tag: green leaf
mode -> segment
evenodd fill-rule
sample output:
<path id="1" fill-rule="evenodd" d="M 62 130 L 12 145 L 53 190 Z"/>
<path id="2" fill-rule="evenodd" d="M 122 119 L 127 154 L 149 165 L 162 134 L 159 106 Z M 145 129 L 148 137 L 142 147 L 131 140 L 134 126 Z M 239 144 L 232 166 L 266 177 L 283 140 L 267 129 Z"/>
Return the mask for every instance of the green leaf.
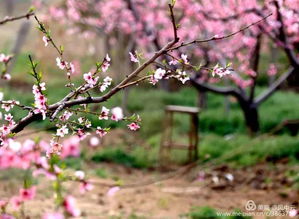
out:
<path id="1" fill-rule="evenodd" d="M 65 52 L 64 51 L 64 46 L 61 45 L 60 48 L 61 53 Z"/>
<path id="2" fill-rule="evenodd" d="M 35 11 L 37 9 L 33 6 L 31 6 L 28 11 L 28 13 L 31 13 Z"/>

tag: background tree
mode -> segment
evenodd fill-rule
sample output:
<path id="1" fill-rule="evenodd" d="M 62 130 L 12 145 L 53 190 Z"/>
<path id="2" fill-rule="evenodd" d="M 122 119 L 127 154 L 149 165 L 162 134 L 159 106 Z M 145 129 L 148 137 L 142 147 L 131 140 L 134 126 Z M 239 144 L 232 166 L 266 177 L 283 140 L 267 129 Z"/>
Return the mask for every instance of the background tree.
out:
<path id="1" fill-rule="evenodd" d="M 247 127 L 253 133 L 259 131 L 258 106 L 274 93 L 287 79 L 291 86 L 298 87 L 298 60 L 297 56 L 298 34 L 298 12 L 299 2 L 290 0 L 282 1 L 255 1 L 247 0 L 225 1 L 219 0 L 213 1 L 203 0 L 199 1 L 189 0 L 177 1 L 177 12 L 176 16 L 179 25 L 178 34 L 182 42 L 188 42 L 192 44 L 182 43 L 185 48 L 178 45 L 173 55 L 177 57 L 181 53 L 189 53 L 191 62 L 196 66 L 202 65 L 208 67 L 212 67 L 218 63 L 224 73 L 227 69 L 233 71 L 225 85 L 222 80 L 216 80 L 212 76 L 210 71 L 199 71 L 195 72 L 191 69 L 187 69 L 195 74 L 191 83 L 202 93 L 209 91 L 227 96 L 232 95 L 237 99 L 243 112 Z M 165 17 L 165 4 L 161 1 L 136 1 L 132 0 L 94 1 L 90 0 L 85 2 L 73 0 L 66 0 L 56 7 L 52 7 L 50 11 L 54 19 L 60 19 L 67 23 L 72 23 L 79 33 L 96 32 L 109 36 L 111 43 L 115 42 L 114 38 L 122 36 L 131 39 L 146 54 L 163 45 L 171 36 L 172 30 Z M 265 54 L 275 47 L 275 51 L 281 56 L 286 56 L 286 63 L 282 65 L 269 61 L 267 65 L 260 65 L 260 59 L 264 59 Z M 257 94 L 256 87 L 260 77 L 267 77 L 271 78 L 272 83 L 263 93 Z M 222 40 L 224 35 L 235 32 L 268 15 L 270 16 L 265 22 L 261 22 L 251 28 L 245 28 L 239 33 L 226 40 Z M 206 38 L 206 37 L 216 40 L 195 46 L 196 42 L 192 42 L 193 38 Z M 78 17 L 86 18 L 80 21 Z M 227 65 L 232 62 L 232 66 Z M 286 69 L 286 73 L 281 73 Z M 216 83 L 220 85 L 216 87 Z"/>

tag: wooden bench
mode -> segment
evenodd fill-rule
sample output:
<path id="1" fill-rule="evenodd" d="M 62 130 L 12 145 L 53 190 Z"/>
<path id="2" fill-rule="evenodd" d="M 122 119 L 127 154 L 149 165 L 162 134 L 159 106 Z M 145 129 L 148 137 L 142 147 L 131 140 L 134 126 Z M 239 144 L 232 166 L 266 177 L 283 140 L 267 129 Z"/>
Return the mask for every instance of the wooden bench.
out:
<path id="1" fill-rule="evenodd" d="M 164 163 L 168 161 L 170 157 L 170 149 L 183 149 L 188 150 L 188 156 L 189 162 L 191 162 L 198 159 L 198 143 L 199 139 L 198 135 L 199 125 L 198 115 L 200 110 L 196 107 L 177 106 L 171 105 L 165 106 L 165 116 L 163 128 L 164 128 L 161 140 L 160 151 L 160 163 Z M 172 139 L 173 125 L 173 117 L 174 113 L 181 113 L 190 115 L 190 121 L 189 140 L 189 144 L 187 145 L 182 144 L 174 143 Z"/>

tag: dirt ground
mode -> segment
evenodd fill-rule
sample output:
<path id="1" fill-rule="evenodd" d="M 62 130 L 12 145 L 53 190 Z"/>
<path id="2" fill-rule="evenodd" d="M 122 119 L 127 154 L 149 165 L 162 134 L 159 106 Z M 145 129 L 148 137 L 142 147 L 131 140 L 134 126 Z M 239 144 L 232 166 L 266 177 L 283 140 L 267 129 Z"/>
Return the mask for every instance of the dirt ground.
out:
<path id="1" fill-rule="evenodd" d="M 231 212 L 236 209 L 246 212 L 246 205 L 248 201 L 253 200 L 256 206 L 263 205 L 274 207 L 278 205 L 299 207 L 299 191 L 294 189 L 292 180 L 286 174 L 289 170 L 298 171 L 298 166 L 289 166 L 286 161 L 282 160 L 274 164 L 266 163 L 247 168 L 233 169 L 225 165 L 219 166 L 209 166 L 203 170 L 203 165 L 190 168 L 179 166 L 173 166 L 167 172 L 165 169 L 141 170 L 108 163 L 86 163 L 83 168 L 87 173 L 88 178 L 93 184 L 95 189 L 83 195 L 79 192 L 79 185 L 75 182 L 64 183 L 64 188 L 76 198 L 79 206 L 83 213 L 81 218 L 95 219 L 110 218 L 135 218 L 130 216 L 134 215 L 138 218 L 163 219 L 188 218 L 185 216 L 193 206 L 210 206 L 221 212 Z M 52 183 L 43 178 L 38 178 L 37 198 L 26 203 L 25 210 L 33 219 L 40 218 L 41 213 L 54 211 Z M 0 171 L 0 199 L 17 195 L 19 189 L 22 185 L 22 178 L 18 177 L 18 174 L 10 171 Z M 105 145 L 111 145 L 119 143 L 126 134 L 121 130 L 116 130 L 111 132 L 105 140 Z M 113 196 L 107 196 L 108 190 L 116 184 L 116 177 L 121 186 L 119 191 Z M 105 179 L 99 177 L 94 174 L 94 170 L 99 168 L 104 169 L 109 173 L 109 177 Z M 44 139 L 50 138 L 49 134 L 39 133 L 38 135 Z M 31 136 L 26 135 L 17 139 L 21 140 Z M 266 218 L 266 216 L 255 216 L 252 218 Z M 289 218 L 280 216 L 271 218 Z"/>
<path id="2" fill-rule="evenodd" d="M 108 164 L 104 164 L 100 166 L 106 169 L 117 176 L 123 181 L 123 185 L 135 184 L 131 187 L 123 187 L 113 196 L 107 196 L 108 186 L 116 183 L 111 179 L 102 179 L 94 176 L 90 178 L 94 185 L 94 189 L 84 195 L 78 193 L 78 183 L 65 183 L 65 188 L 72 193 L 77 198 L 78 206 L 82 209 L 83 214 L 82 218 L 98 219 L 105 218 L 127 218 L 131 215 L 134 215 L 145 218 L 161 219 L 184 218 L 184 214 L 188 212 L 192 206 L 210 206 L 222 212 L 230 212 L 237 208 L 246 212 L 245 206 L 249 200 L 253 200 L 256 205 L 292 205 L 298 207 L 299 193 L 289 188 L 289 182 L 282 174 L 287 166 L 280 164 L 274 169 L 266 165 L 259 165 L 253 168 L 238 170 L 230 170 L 225 167 L 220 167 L 212 169 L 203 179 L 193 178 L 192 174 L 178 175 L 167 180 L 161 181 L 159 180 L 169 173 L 153 171 L 144 171 L 126 168 L 118 165 Z M 40 179 L 37 198 L 33 201 L 27 202 L 25 208 L 31 218 L 40 218 L 41 212 L 54 211 L 51 184 L 43 179 Z M 10 194 L 15 194 L 19 186 L 20 182 L 4 180 L 2 176 L 0 196 L 4 197 Z M 233 175 L 234 180 L 230 181 L 225 178 L 223 174 L 228 172 Z M 263 183 L 266 176 L 272 179 L 270 183 Z M 148 185 L 142 185 L 153 181 L 157 181 Z M 267 217 L 257 216 L 253 218 L 265 218 Z M 216 184 L 215 175 L 219 180 Z M 289 218 L 287 217 L 275 217 L 278 218 Z"/>

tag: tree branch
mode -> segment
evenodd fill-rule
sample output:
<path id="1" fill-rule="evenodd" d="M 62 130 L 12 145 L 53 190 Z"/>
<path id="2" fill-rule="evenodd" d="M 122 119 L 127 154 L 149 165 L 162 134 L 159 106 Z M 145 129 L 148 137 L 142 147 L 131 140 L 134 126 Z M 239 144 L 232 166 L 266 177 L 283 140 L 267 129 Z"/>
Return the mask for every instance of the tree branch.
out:
<path id="1" fill-rule="evenodd" d="M 263 21 L 272 15 L 272 13 L 255 22 L 242 28 L 237 31 L 231 33 L 227 35 L 221 36 L 213 36 L 209 38 L 205 39 L 194 40 L 186 43 L 183 42 L 179 45 L 171 48 L 167 51 L 170 51 L 178 49 L 182 47 L 185 47 L 194 44 L 203 43 L 212 41 L 216 41 L 226 39 L 238 34 L 261 22 Z"/>
<path id="2" fill-rule="evenodd" d="M 28 19 L 35 14 L 33 13 L 35 12 L 29 12 L 25 14 L 20 16 L 12 17 L 7 17 L 4 19 L 0 21 L 0 25 L 2 25 L 8 22 L 10 22 L 26 18 Z"/>
<path id="3" fill-rule="evenodd" d="M 279 39 L 284 45 L 284 49 L 287 55 L 290 62 L 291 62 L 292 66 L 297 67 L 299 66 L 299 62 L 293 50 L 290 48 L 284 28 L 284 24 L 283 17 L 280 10 L 279 4 L 276 0 L 272 3 L 274 3 L 276 9 L 277 15 L 277 21 L 279 21 L 281 25 L 280 24 L 279 31 Z"/>
<path id="4" fill-rule="evenodd" d="M 274 93 L 276 89 L 278 89 L 281 84 L 292 74 L 297 70 L 298 72 L 298 69 L 291 67 L 288 71 L 281 75 L 269 88 L 255 99 L 254 102 L 256 105 L 260 105 L 262 103 Z"/>
<path id="5" fill-rule="evenodd" d="M 211 85 L 208 84 L 204 82 L 202 83 L 199 81 L 194 77 L 194 76 L 190 78 L 191 82 L 195 88 L 199 90 L 200 91 L 204 91 L 202 92 L 208 91 L 219 94 L 226 95 L 231 95 L 236 97 L 239 98 L 245 99 L 245 97 L 236 89 L 232 87 L 219 87 Z"/>

